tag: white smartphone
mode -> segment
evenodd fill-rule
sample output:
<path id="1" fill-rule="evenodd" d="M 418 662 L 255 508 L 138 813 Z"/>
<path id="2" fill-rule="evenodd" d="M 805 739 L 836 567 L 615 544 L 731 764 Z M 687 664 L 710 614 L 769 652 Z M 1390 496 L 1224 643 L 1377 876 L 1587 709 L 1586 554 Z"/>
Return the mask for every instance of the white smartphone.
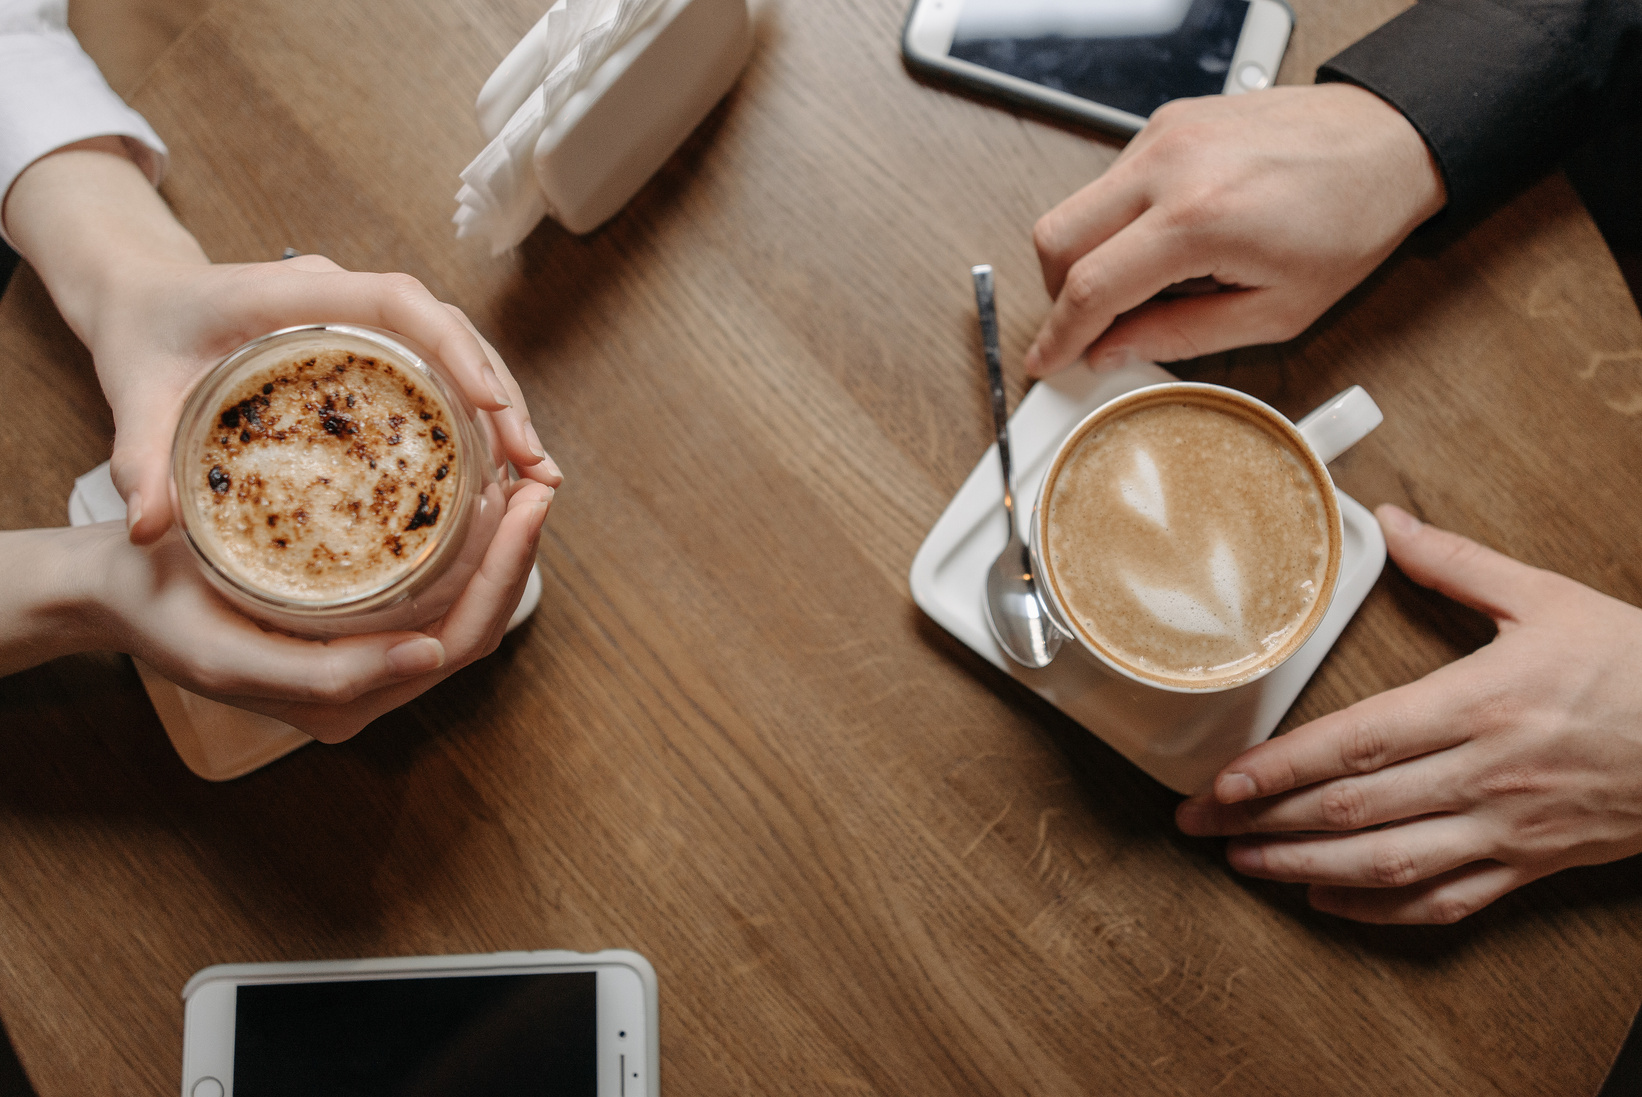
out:
<path id="1" fill-rule="evenodd" d="M 656 977 L 650 963 L 634 952 L 614 950 L 590 954 L 551 951 L 333 962 L 220 965 L 202 970 L 187 983 L 182 1094 L 186 1097 L 484 1097 L 494 1094 L 539 1097 L 659 1097 L 659 1045 Z"/>
<path id="2" fill-rule="evenodd" d="M 969 90 L 1125 133 L 1138 132 L 1152 112 L 1169 100 L 1218 93 L 1233 94 L 1265 88 L 1273 81 L 1293 27 L 1293 13 L 1283 0 L 914 0 L 903 34 L 903 54 L 913 71 L 961 85 Z"/>

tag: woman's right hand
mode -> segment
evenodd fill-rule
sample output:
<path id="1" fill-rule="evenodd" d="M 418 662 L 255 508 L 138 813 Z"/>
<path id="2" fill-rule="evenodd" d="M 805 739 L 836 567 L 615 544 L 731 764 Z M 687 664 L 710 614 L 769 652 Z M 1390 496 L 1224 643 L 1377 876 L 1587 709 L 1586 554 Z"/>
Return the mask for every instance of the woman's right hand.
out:
<path id="1" fill-rule="evenodd" d="M 199 695 L 282 720 L 319 740 L 335 743 L 351 737 L 377 717 L 406 702 L 495 648 L 524 590 L 553 491 L 537 482 L 516 481 L 508 510 L 476 574 L 445 616 L 420 632 L 379 633 L 324 641 L 301 640 L 262 628 L 230 607 L 207 583 L 175 528 L 152 546 L 132 546 L 120 522 L 57 532 L 69 538 L 67 557 L 54 564 L 61 573 L 81 577 L 80 615 L 91 618 L 80 649 L 118 649 L 144 661 L 170 680 Z"/>

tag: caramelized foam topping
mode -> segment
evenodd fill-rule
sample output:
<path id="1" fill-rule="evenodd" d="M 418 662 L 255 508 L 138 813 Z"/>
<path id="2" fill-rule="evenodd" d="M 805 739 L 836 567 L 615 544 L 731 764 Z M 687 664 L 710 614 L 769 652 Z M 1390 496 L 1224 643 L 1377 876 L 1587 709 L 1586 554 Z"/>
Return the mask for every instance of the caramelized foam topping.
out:
<path id="1" fill-rule="evenodd" d="M 339 350 L 306 353 L 258 371 L 233 390 L 211 422 L 211 433 L 200 450 L 192 492 L 206 540 L 220 567 L 249 587 L 294 601 L 331 601 L 360 596 L 383 587 L 410 571 L 432 548 L 455 499 L 457 454 L 449 410 L 425 380 L 383 359 Z"/>

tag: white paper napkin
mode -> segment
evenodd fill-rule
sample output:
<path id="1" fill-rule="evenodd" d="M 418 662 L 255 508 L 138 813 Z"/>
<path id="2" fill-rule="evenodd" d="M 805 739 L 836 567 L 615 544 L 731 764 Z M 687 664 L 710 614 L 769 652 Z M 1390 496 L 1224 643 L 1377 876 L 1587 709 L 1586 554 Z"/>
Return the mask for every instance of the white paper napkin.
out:
<path id="1" fill-rule="evenodd" d="M 534 177 L 533 162 L 537 142 L 557 113 L 611 55 L 654 19 L 667 0 L 558 0 L 497 67 L 480 92 L 477 108 L 482 130 L 491 141 L 461 174 L 464 184 L 456 196 L 459 208 L 453 218 L 458 237 L 479 236 L 488 239 L 494 256 L 518 245 L 550 209 Z"/>

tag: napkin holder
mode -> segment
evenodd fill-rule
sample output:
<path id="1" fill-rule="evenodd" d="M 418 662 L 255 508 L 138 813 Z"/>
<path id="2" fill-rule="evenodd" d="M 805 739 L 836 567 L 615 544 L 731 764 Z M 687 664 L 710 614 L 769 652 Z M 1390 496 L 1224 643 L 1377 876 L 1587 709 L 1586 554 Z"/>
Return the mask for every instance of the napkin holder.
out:
<path id="1" fill-rule="evenodd" d="M 753 38 L 746 0 L 670 0 L 656 18 L 602 63 L 585 86 L 571 97 L 538 138 L 534 158 L 535 174 L 550 215 L 574 234 L 590 233 L 618 212 L 682 144 L 732 86 L 751 57 Z"/>
<path id="2" fill-rule="evenodd" d="M 133 663 L 175 750 L 193 774 L 210 781 L 225 781 L 243 776 L 313 741 L 303 732 L 269 716 L 245 711 L 194 694 L 169 681 L 153 668 L 134 658 Z M 77 479 L 68 504 L 70 523 L 76 527 L 106 521 L 124 521 L 126 506 L 114 485 L 106 462 Z M 524 594 L 507 627 L 508 632 L 521 625 L 538 604 L 542 587 L 539 569 L 533 568 Z"/>

